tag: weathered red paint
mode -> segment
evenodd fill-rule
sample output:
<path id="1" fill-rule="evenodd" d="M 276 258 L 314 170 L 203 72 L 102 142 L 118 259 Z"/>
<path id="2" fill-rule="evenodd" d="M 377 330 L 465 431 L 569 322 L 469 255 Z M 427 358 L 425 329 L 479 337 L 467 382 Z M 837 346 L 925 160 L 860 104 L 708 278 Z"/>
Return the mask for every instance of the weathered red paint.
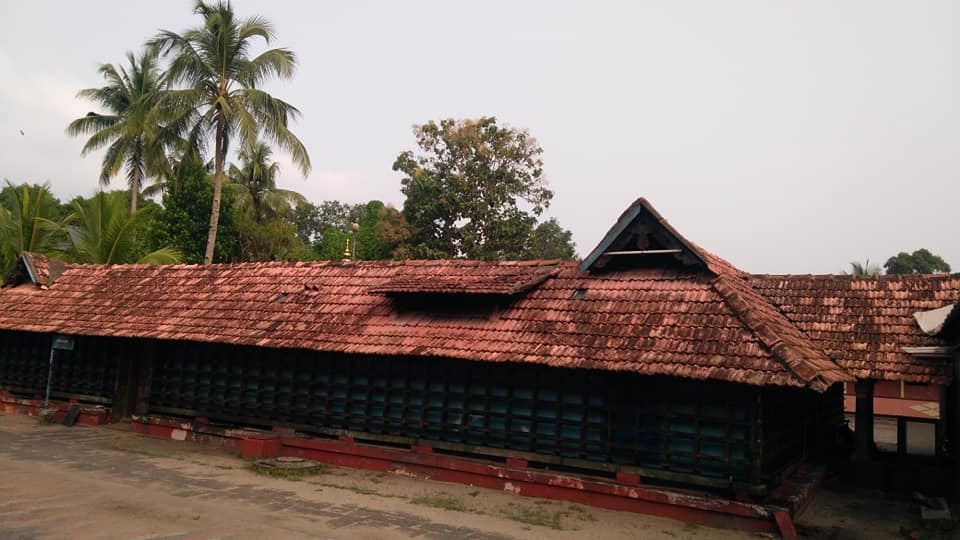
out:
<path id="1" fill-rule="evenodd" d="M 506 464 L 508 467 L 519 468 L 525 468 L 529 466 L 529 462 L 527 460 L 516 458 L 506 457 Z"/>
<path id="2" fill-rule="evenodd" d="M 638 485 L 642 483 L 641 477 L 636 474 L 624 472 L 616 472 L 616 481 L 627 484 Z"/>
<path id="3" fill-rule="evenodd" d="M 335 465 L 385 472 L 416 478 L 459 483 L 509 492 L 518 495 L 563 500 L 615 510 L 649 514 L 714 527 L 783 534 L 785 538 L 796 538 L 791 516 L 797 506 L 774 507 L 720 498 L 704 492 L 672 488 L 666 489 L 643 485 L 638 475 L 619 473 L 616 481 L 582 475 L 575 475 L 530 468 L 526 460 L 508 457 L 505 464 L 437 453 L 431 447 L 388 448 L 357 443 L 353 438 L 345 436 L 334 439 L 313 439 L 296 436 L 287 428 L 268 431 L 248 429 L 232 429 L 160 417 L 134 417 L 131 425 L 138 433 L 239 449 L 245 457 L 262 458 L 279 455 L 303 457 Z M 788 489 L 800 486 L 803 482 L 787 484 Z"/>
<path id="4" fill-rule="evenodd" d="M 75 400 L 65 401 L 50 401 L 47 407 L 58 409 L 53 418 L 58 422 L 62 422 L 72 405 L 80 405 L 80 413 L 76 420 L 77 424 L 93 426 L 102 425 L 110 422 L 111 416 L 111 409 L 103 407 L 82 406 Z M 0 390 L 0 411 L 13 414 L 22 414 L 37 417 L 43 407 L 43 400 L 38 398 L 24 398 L 13 394 L 8 391 Z"/>
<path id="5" fill-rule="evenodd" d="M 269 432 L 250 429 L 237 429 L 223 428 L 206 423 L 186 422 L 168 418 L 150 416 L 146 417 L 134 416 L 130 424 L 134 431 L 148 435 L 176 440 L 187 440 L 220 447 L 238 449 L 244 458 L 261 459 L 275 457 L 280 454 L 280 433 L 273 431 Z"/>
<path id="6" fill-rule="evenodd" d="M 778 532 L 771 510 L 761 505 L 736 502 L 693 491 L 673 490 L 625 485 L 603 479 L 511 467 L 467 458 L 356 444 L 327 439 L 282 438 L 281 455 L 303 457 L 336 465 L 386 472 L 418 478 L 460 483 L 515 493 L 520 495 L 565 500 L 617 510 L 651 514 L 717 527 L 766 532 Z"/>
<path id="7" fill-rule="evenodd" d="M 797 540 L 797 532 L 790 514 L 785 510 L 774 510 L 774 517 L 783 540 Z"/>

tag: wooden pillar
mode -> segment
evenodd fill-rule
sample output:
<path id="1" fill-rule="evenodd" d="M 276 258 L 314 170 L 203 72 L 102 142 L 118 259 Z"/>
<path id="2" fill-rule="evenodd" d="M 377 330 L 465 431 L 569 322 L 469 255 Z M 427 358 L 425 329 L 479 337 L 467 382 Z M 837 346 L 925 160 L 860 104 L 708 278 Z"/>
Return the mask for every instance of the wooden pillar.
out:
<path id="1" fill-rule="evenodd" d="M 858 461 L 869 461 L 873 455 L 874 439 L 874 409 L 873 402 L 875 381 L 867 379 L 858 379 L 855 384 L 856 400 L 855 425 L 855 444 L 854 459 Z"/>
<path id="2" fill-rule="evenodd" d="M 127 340 L 122 340 L 111 338 L 107 338 L 106 346 L 112 359 L 116 366 L 116 383 L 112 408 L 112 421 L 117 422 L 129 417 L 133 411 L 133 406 L 136 398 L 137 380 L 137 365 L 135 359 L 135 351 Z"/>
<path id="3" fill-rule="evenodd" d="M 148 407 L 152 386 L 152 379 L 157 353 L 157 348 L 158 342 L 155 340 L 144 340 L 138 343 L 138 346 L 142 347 L 142 354 L 138 359 L 139 365 L 137 381 L 137 388 L 135 401 L 133 409 L 135 415 L 144 415 L 148 413 Z"/>
<path id="4" fill-rule="evenodd" d="M 955 500 L 960 500 L 960 348 L 954 350 L 953 359 L 953 368 L 952 395 L 953 399 L 947 410 L 940 409 L 944 431 L 949 433 L 948 440 L 953 453 L 952 458 L 954 469 L 954 494 Z"/>
<path id="5" fill-rule="evenodd" d="M 763 432 L 763 419 L 764 415 L 763 388 L 758 388 L 756 392 L 753 416 L 751 426 L 751 435 L 750 444 L 753 461 L 750 476 L 752 485 L 762 485 L 763 463 L 764 459 L 763 450 L 764 433 Z"/>

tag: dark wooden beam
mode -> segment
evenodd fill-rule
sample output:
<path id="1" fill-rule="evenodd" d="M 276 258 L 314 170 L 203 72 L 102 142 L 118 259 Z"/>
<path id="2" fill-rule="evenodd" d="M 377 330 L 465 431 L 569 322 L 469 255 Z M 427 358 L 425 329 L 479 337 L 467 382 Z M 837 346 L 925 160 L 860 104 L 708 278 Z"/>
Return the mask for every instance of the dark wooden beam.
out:
<path id="1" fill-rule="evenodd" d="M 875 381 L 867 379 L 856 380 L 855 386 L 856 398 L 855 427 L 855 444 L 854 459 L 860 461 L 870 461 L 873 455 L 874 441 L 874 409 L 873 405 Z"/>

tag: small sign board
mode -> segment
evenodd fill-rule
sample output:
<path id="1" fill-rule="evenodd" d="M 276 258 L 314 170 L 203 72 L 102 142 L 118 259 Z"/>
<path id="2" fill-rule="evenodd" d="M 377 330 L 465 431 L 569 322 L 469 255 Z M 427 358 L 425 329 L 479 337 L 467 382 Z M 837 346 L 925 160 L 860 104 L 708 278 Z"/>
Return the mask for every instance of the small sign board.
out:
<path id="1" fill-rule="evenodd" d="M 53 336 L 52 348 L 58 350 L 74 350 L 74 338 L 71 336 L 57 334 Z"/>

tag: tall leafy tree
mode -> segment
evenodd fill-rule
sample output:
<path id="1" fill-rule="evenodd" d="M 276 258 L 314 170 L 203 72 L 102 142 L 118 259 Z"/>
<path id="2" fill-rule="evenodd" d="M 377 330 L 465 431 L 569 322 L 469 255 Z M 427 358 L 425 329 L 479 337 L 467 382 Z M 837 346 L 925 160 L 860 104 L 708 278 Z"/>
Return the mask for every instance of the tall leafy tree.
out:
<path id="1" fill-rule="evenodd" d="M 321 240 L 314 244 L 314 249 L 316 256 L 319 260 L 323 260 L 338 261 L 343 259 L 348 240 L 352 239 L 353 235 L 345 230 L 333 227 L 326 227 L 321 234 Z"/>
<path id="2" fill-rule="evenodd" d="M 107 83 L 104 87 L 81 90 L 78 95 L 103 107 L 104 113 L 91 112 L 67 125 L 67 133 L 73 136 L 90 135 L 82 150 L 82 155 L 106 147 L 101 166 L 100 181 L 104 186 L 123 169 L 130 188 L 130 213 L 136 212 L 139 195 L 147 178 L 162 176 L 168 167 L 165 152 L 165 145 L 173 140 L 176 133 L 161 124 L 162 116 L 153 112 L 162 94 L 163 88 L 155 50 L 146 50 L 138 56 L 127 53 L 128 67 L 118 67 L 111 64 L 100 65 L 99 71 Z"/>
<path id="3" fill-rule="evenodd" d="M 408 237 L 408 227 L 401 213 L 396 209 L 376 199 L 365 204 L 349 205 L 333 201 L 324 202 L 321 206 L 330 213 L 326 216 L 328 220 L 314 245 L 315 256 L 323 260 L 342 260 L 348 238 L 350 241 L 352 258 L 356 260 L 384 260 L 394 258 L 405 258 L 407 247 L 404 243 Z"/>
<path id="4" fill-rule="evenodd" d="M 406 197 L 403 213 L 412 229 L 411 254 L 419 258 L 515 259 L 523 257 L 526 244 L 539 216 L 549 204 L 553 194 L 547 187 L 543 175 L 542 149 L 528 131 L 498 126 L 495 118 L 485 117 L 475 120 L 444 119 L 438 124 L 432 121 L 415 128 L 414 133 L 421 153 L 402 152 L 395 161 L 393 169 L 404 174 L 402 191 Z"/>
<path id="5" fill-rule="evenodd" d="M 356 204 L 342 203 L 336 200 L 322 202 L 318 205 L 305 201 L 297 205 L 296 212 L 296 219 L 298 234 L 302 241 L 311 244 L 321 243 L 325 231 L 331 228 L 336 229 L 341 229 L 360 221 L 364 208 L 364 204 Z"/>
<path id="6" fill-rule="evenodd" d="M 219 218 L 226 159 L 232 139 L 239 138 L 245 145 L 252 145 L 262 135 L 289 153 L 305 176 L 310 171 L 310 160 L 304 145 L 289 129 L 289 121 L 300 114 L 294 106 L 269 94 L 260 88 L 270 77 L 291 78 L 297 65 L 294 52 L 283 48 L 272 48 L 252 58 L 249 52 L 257 37 L 270 45 L 275 36 L 272 25 L 261 16 L 237 19 L 229 2 L 206 3 L 201 0 L 195 4 L 194 12 L 202 17 L 204 24 L 181 33 L 163 31 L 149 43 L 161 53 L 171 57 L 166 79 L 179 87 L 165 93 L 157 114 L 173 118 L 177 124 L 189 126 L 184 133 L 191 147 L 202 147 L 208 137 L 214 141 L 214 191 L 204 263 L 213 261 Z"/>
<path id="7" fill-rule="evenodd" d="M 309 252 L 297 236 L 296 208 L 307 200 L 298 192 L 278 188 L 275 181 L 280 167 L 272 158 L 272 151 L 267 144 L 258 141 L 251 145 L 245 145 L 239 152 L 240 165 L 230 165 L 229 182 L 223 187 L 233 195 L 241 261 L 281 260 L 301 257 L 301 251 Z"/>
<path id="8" fill-rule="evenodd" d="M 571 260 L 576 259 L 577 255 L 571 232 L 563 228 L 554 217 L 539 224 L 531 233 L 528 239 L 527 251 L 524 255 L 524 259 L 554 259 Z"/>
<path id="9" fill-rule="evenodd" d="M 143 211 L 131 212 L 126 204 L 127 194 L 121 191 L 114 192 L 100 192 L 88 199 L 77 199 L 73 201 L 73 212 L 66 221 L 71 243 L 64 255 L 65 259 L 72 262 L 94 264 L 173 264 L 181 262 L 183 256 L 176 249 L 167 247 L 147 253 L 144 240 L 146 229 L 150 225 L 149 214 Z"/>
<path id="10" fill-rule="evenodd" d="M 166 246 L 173 246 L 181 252 L 186 263 L 196 264 L 203 263 L 213 196 L 213 180 L 202 160 L 193 154 L 180 162 L 177 175 L 163 195 L 163 208 L 154 218 L 147 237 L 148 249 L 156 249 Z M 234 262 L 237 242 L 232 198 L 228 192 L 222 202 L 223 213 L 220 222 L 220 233 L 217 237 L 215 262 Z"/>
<path id="11" fill-rule="evenodd" d="M 276 184 L 276 177 L 279 172 L 279 164 L 272 160 L 272 149 L 266 144 L 257 140 L 254 144 L 245 146 L 238 155 L 241 162 L 240 166 L 231 165 L 229 172 L 230 183 L 226 186 L 234 193 L 236 210 L 244 213 L 257 224 L 263 224 L 270 220 L 280 218 L 293 222 L 296 218 L 296 207 L 306 202 L 305 198 L 297 192 L 278 188 Z"/>
<path id="12" fill-rule="evenodd" d="M 0 273 L 0 279 L 9 272 L 20 254 L 27 251 L 49 254 L 55 253 L 65 245 L 66 240 L 61 223 L 59 202 L 51 193 L 48 185 L 15 185 L 7 181 L 0 193 Z"/>
<path id="13" fill-rule="evenodd" d="M 924 248 L 920 248 L 912 253 L 902 252 L 888 259 L 884 265 L 887 274 L 908 274 L 915 273 L 924 274 L 943 273 L 952 271 L 950 265 L 943 259 L 939 256 L 932 253 Z"/>

